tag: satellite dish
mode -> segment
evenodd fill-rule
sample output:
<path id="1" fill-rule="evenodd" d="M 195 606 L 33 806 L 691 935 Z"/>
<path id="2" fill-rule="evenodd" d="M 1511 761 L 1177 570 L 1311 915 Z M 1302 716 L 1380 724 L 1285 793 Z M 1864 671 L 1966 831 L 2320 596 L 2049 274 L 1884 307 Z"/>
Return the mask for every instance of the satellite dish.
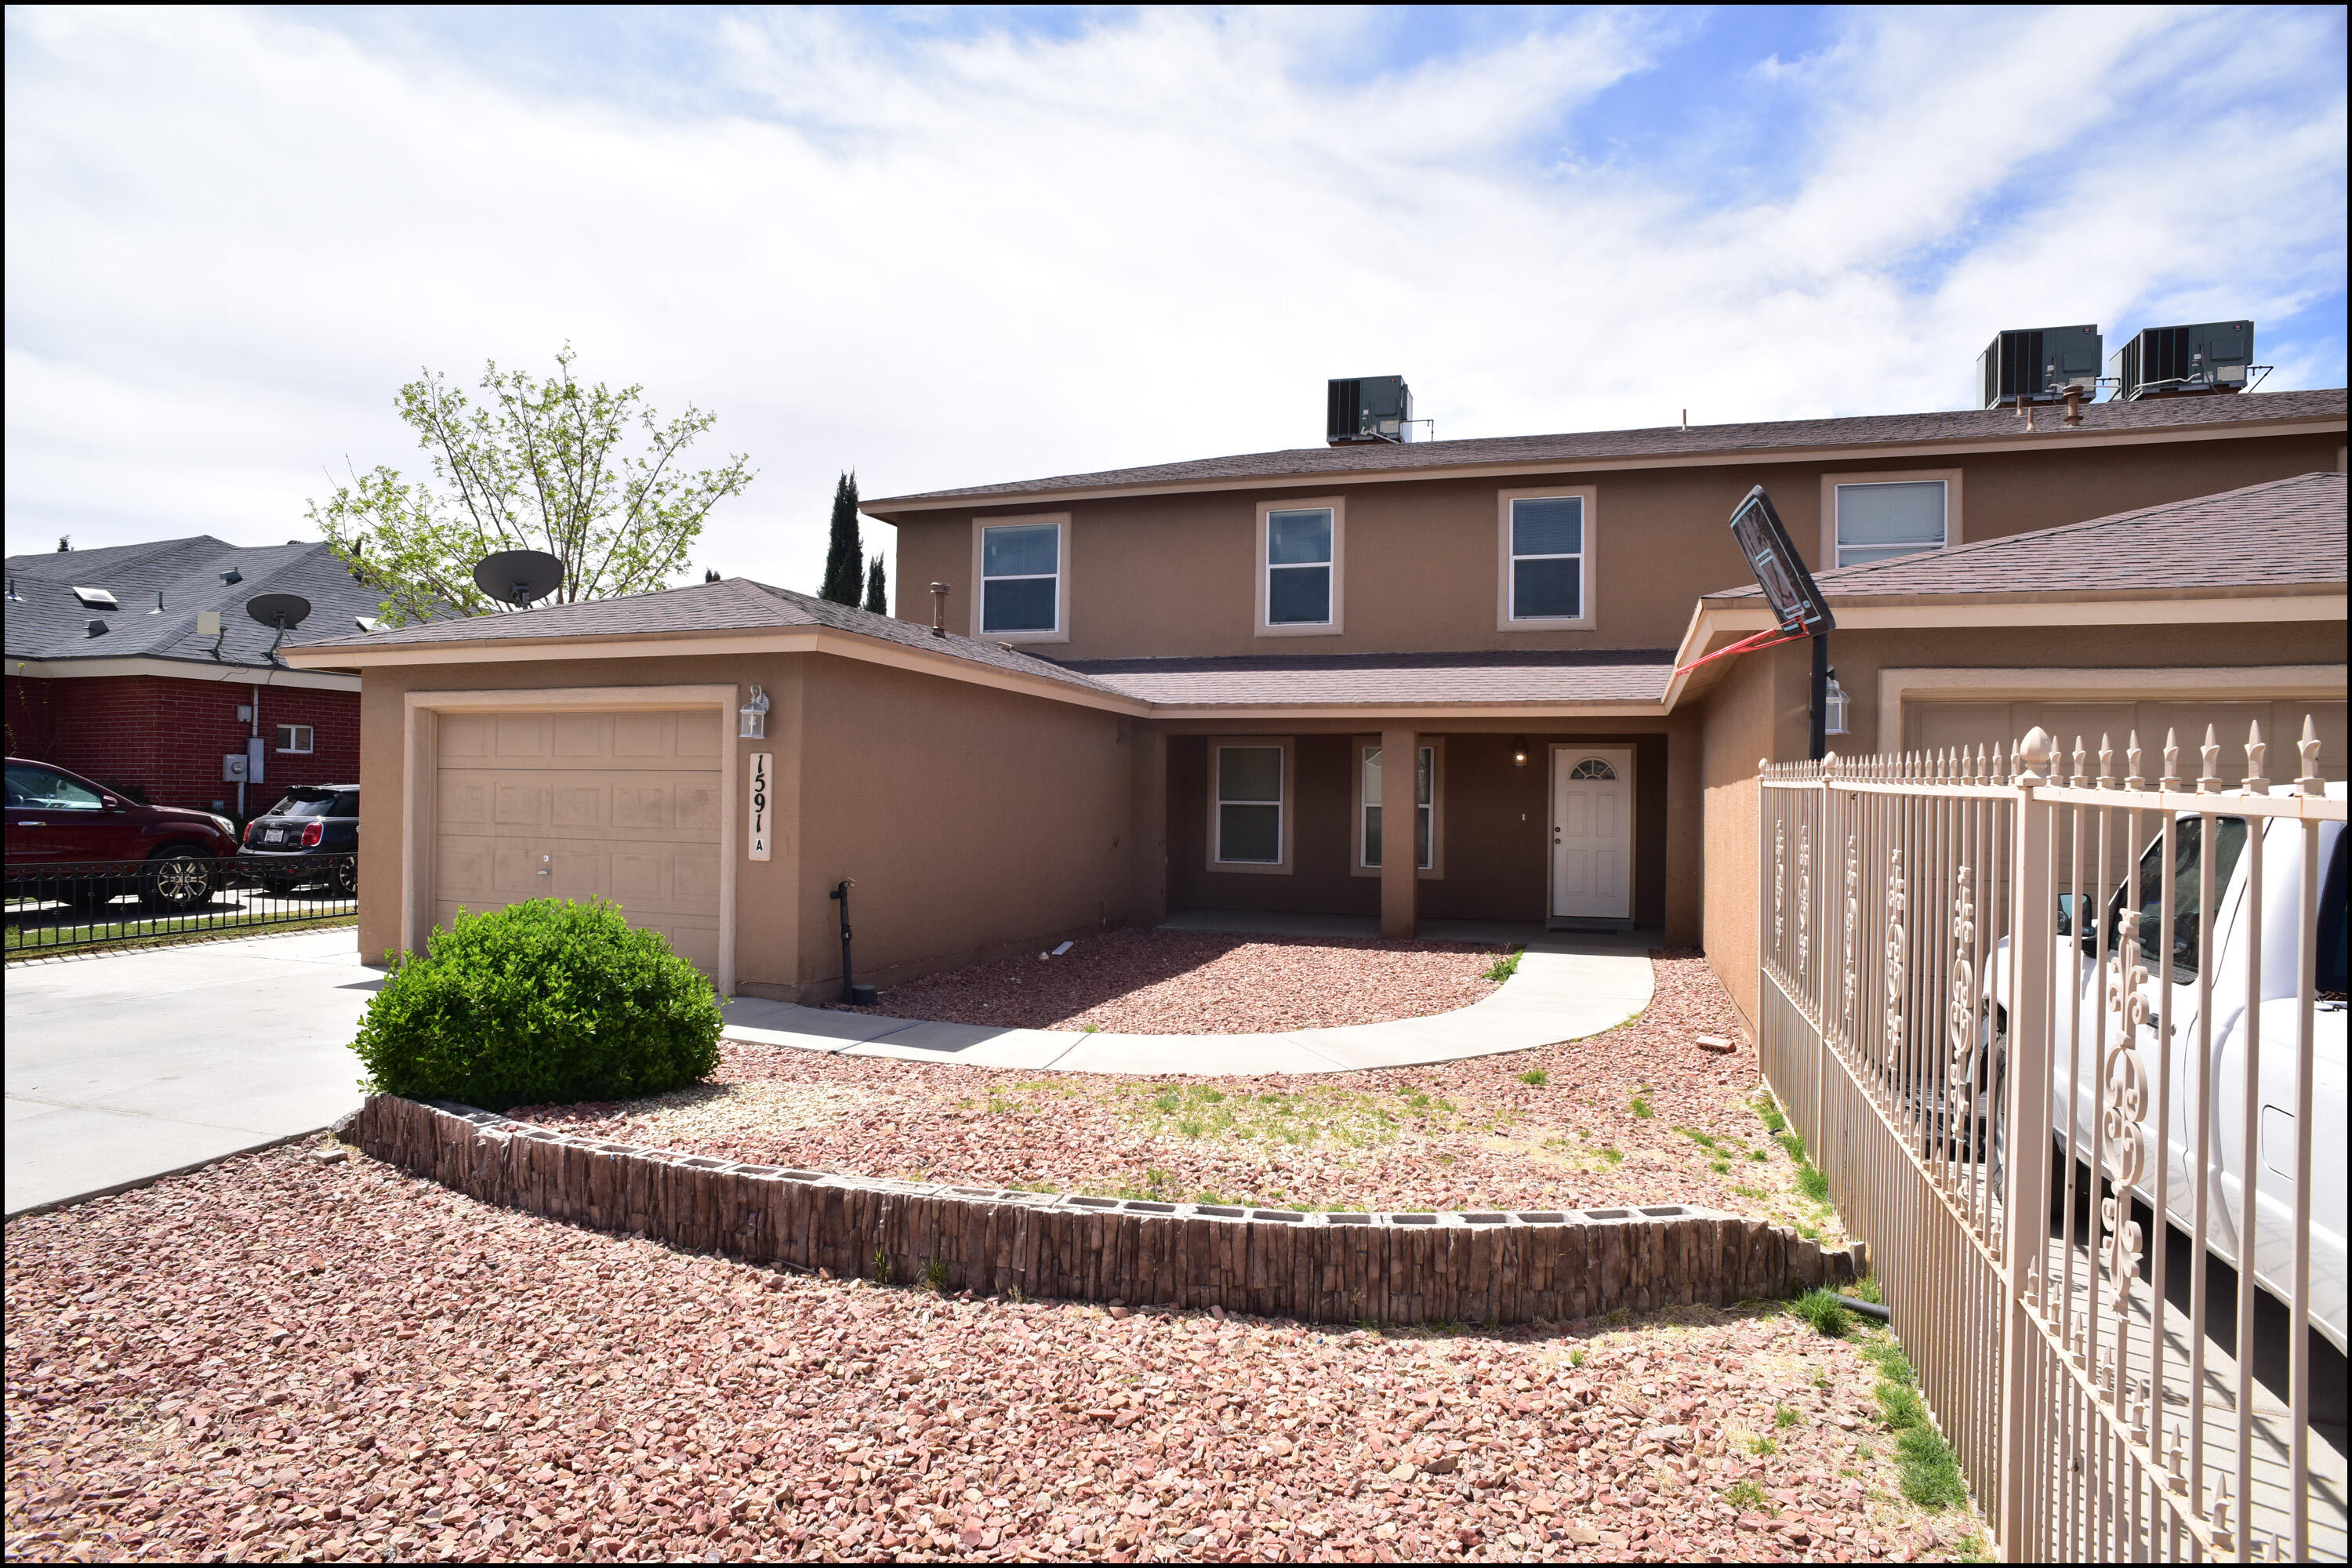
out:
<path id="1" fill-rule="evenodd" d="M 506 551 L 486 556 L 474 569 L 473 580 L 483 592 L 495 600 L 521 609 L 554 592 L 563 582 L 563 564 L 555 555 L 540 551 Z"/>
<path id="2" fill-rule="evenodd" d="M 247 602 L 247 614 L 265 626 L 277 626 L 281 632 L 299 626 L 312 611 L 310 602 L 297 594 L 272 593 L 256 595 Z"/>

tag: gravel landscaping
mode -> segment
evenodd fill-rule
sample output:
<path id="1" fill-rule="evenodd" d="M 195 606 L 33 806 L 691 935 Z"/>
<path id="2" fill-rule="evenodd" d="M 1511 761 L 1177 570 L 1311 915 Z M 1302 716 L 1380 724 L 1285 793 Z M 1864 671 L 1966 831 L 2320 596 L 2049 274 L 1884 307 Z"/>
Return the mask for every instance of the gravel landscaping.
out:
<path id="1" fill-rule="evenodd" d="M 1078 942 L 1062 957 L 1024 956 L 966 967 L 890 987 L 874 1008 L 844 1009 L 926 1021 L 1141 1034 L 1255 1033 L 1366 1024 L 1453 1011 L 1482 999 L 1498 984 L 1486 975 L 1502 955 L 1497 950 L 1452 942 L 1306 938 L 1150 930 L 1117 931 Z"/>
<path id="2" fill-rule="evenodd" d="M 1927 1513 L 1906 1501 L 1866 1345 L 1822 1338 L 1779 1306 L 1500 1331 L 1337 1331 L 1277 1321 L 941 1296 L 759 1269 L 488 1207 L 355 1155 L 326 1163 L 300 1146 L 240 1158 L 145 1189 L 6 1226 L 5 1552 L 11 1560 L 1011 1559 L 1178 1560 L 1902 1560 L 1972 1552 L 1979 1527 L 1964 1508 Z"/>
<path id="3" fill-rule="evenodd" d="M 859 1058 L 726 1041 L 715 1082 L 646 1102 L 519 1108 L 509 1114 L 647 1145 L 851 1173 L 1106 1195 L 1340 1210 L 1562 1209 L 1685 1202 L 1779 1221 L 1838 1246 L 1846 1240 L 1826 1205 L 1805 1194 L 1803 1168 L 1758 1112 L 1755 1058 L 1730 1003 L 1701 957 L 1675 953 L 1654 959 L 1656 994 L 1640 1018 L 1586 1040 L 1439 1066 L 1318 1077 L 1141 1079 Z M 1699 1047 L 1701 1035 L 1738 1043 L 1728 1057 Z"/>

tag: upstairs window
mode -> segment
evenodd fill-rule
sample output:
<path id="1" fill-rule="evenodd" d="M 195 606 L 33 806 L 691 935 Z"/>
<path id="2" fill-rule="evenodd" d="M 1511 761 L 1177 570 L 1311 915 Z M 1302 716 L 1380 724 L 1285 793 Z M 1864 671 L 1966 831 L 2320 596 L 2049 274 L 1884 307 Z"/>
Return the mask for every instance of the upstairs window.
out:
<path id="1" fill-rule="evenodd" d="M 1064 585 L 1065 521 L 1055 519 L 982 524 L 977 547 L 981 600 L 978 636 L 1059 639 L 1064 634 Z"/>
<path id="2" fill-rule="evenodd" d="M 1270 511 L 1267 515 L 1267 620 L 1270 625 L 1328 625 L 1331 621 L 1335 521 L 1330 508 Z"/>
<path id="3" fill-rule="evenodd" d="M 1580 496 L 1516 498 L 1510 501 L 1508 616 L 1513 621 L 1580 619 L 1584 615 L 1585 518 Z"/>
<path id="4" fill-rule="evenodd" d="M 1835 523 L 1834 566 L 1843 567 L 1944 549 L 1949 542 L 1948 484 L 1943 479 L 1891 482 L 1843 482 L 1832 485 Z"/>

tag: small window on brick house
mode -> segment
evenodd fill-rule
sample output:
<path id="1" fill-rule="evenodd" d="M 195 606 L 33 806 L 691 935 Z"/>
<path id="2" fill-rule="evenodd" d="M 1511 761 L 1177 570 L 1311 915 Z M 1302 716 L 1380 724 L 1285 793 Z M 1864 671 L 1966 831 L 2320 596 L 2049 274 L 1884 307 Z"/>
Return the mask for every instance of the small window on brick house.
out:
<path id="1" fill-rule="evenodd" d="M 313 750 L 313 726 L 302 724 L 278 724 L 277 728 L 277 750 L 283 753 L 310 753 Z"/>

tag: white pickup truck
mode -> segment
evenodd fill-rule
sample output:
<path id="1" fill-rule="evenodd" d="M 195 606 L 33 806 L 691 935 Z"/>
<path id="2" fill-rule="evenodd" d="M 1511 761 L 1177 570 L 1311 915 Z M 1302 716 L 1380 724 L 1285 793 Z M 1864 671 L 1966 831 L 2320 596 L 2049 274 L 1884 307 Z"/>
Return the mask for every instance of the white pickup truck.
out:
<path id="1" fill-rule="evenodd" d="M 2177 823 L 2173 865 L 2165 867 L 2161 836 L 2148 845 L 2130 886 L 2117 886 L 2103 910 L 2107 948 L 2116 947 L 2120 921 L 2138 915 L 2148 1018 L 2138 1029 L 2153 1120 L 2159 1056 L 2169 1055 L 2170 1113 L 2162 1143 L 2169 1165 L 2166 1206 L 2176 1228 L 2192 1234 L 2200 973 L 2211 975 L 2206 1246 L 2213 1257 L 2237 1266 L 2244 1180 L 2251 1170 L 2256 1180 L 2255 1282 L 2282 1304 L 2291 1304 L 2294 1208 L 2304 826 L 2273 818 L 2260 837 L 2263 879 L 2260 907 L 2251 904 L 2248 819 L 2219 816 L 2214 834 L 2212 952 L 2199 952 L 2199 903 L 2204 845 L 2198 816 L 2183 815 Z M 2320 825 L 2310 1208 L 2309 1303 L 2315 1329 L 2341 1352 L 2347 1341 L 2347 861 L 2352 840 L 2339 823 Z M 2053 1125 L 2060 1148 L 2096 1169 L 2099 1145 L 2091 1125 L 2107 980 L 2091 955 L 2096 936 L 2074 900 L 2061 900 L 2056 972 L 2076 973 L 2080 1051 L 2071 1049 L 2063 1014 L 2054 1031 Z M 2250 1037 L 2259 1037 L 2257 1148 L 2245 1148 L 2246 1052 Z M 2160 888 L 2168 879 L 2174 891 L 2175 929 L 2168 941 L 2161 930 Z M 2154 1209 L 2155 1149 L 2134 1195 Z M 2248 945 L 2260 931 L 2260 970 L 2249 1007 Z M 1996 953 L 1991 995 L 2006 994 L 2006 951 Z M 2170 1039 L 2160 1041 L 2162 987 L 2170 984 Z M 2328 796 L 2344 799 L 2346 785 L 2335 784 Z"/>

